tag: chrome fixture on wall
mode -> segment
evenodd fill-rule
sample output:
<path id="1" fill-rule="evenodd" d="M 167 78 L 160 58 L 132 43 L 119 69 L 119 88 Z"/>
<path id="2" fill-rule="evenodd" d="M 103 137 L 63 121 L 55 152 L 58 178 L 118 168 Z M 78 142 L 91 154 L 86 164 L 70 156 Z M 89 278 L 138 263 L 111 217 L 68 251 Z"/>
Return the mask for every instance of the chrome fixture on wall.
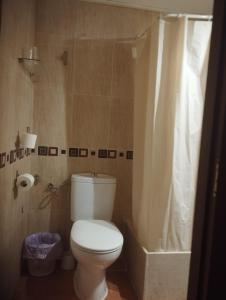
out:
<path id="1" fill-rule="evenodd" d="M 22 57 L 18 58 L 18 62 L 22 64 L 24 69 L 32 76 L 36 73 L 37 66 L 39 65 L 40 60 L 38 56 L 38 48 L 34 46 L 32 47 L 26 47 L 24 48 L 22 53 Z"/>

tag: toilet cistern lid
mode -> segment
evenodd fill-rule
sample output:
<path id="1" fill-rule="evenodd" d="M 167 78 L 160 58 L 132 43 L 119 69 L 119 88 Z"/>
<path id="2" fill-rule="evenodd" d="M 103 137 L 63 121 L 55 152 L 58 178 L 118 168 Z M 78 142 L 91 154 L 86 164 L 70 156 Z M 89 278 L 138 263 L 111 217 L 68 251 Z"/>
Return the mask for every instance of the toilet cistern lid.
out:
<path id="1" fill-rule="evenodd" d="M 79 246 L 90 251 L 97 252 L 108 252 L 113 251 L 119 248 L 123 245 L 123 237 L 121 233 L 115 225 L 111 223 L 101 220 L 77 220 L 73 225 L 71 232 L 71 239 Z"/>
<path id="2" fill-rule="evenodd" d="M 81 173 L 79 174 L 72 174 L 71 179 L 71 181 L 75 181 L 84 183 L 88 183 L 99 184 L 97 183 L 104 184 L 116 184 L 116 178 L 112 176 L 104 174 L 98 173 Z"/>

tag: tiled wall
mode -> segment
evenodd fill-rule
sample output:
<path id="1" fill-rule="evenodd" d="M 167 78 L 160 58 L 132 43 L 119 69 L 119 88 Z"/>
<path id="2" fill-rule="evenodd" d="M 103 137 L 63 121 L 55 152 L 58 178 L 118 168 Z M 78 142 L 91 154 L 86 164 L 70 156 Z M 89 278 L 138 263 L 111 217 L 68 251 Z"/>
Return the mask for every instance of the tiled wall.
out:
<path id="1" fill-rule="evenodd" d="M 114 221 L 120 225 L 122 220 L 131 216 L 131 195 L 133 139 L 134 64 L 131 53 L 132 44 L 129 39 L 139 34 L 151 25 L 153 13 L 138 10 L 85 3 L 74 0 L 38 0 L 35 6 L 35 0 L 3 0 L 2 21 L 0 36 L 0 132 L 0 235 L 1 240 L 0 255 L 1 276 L 0 281 L 1 299 L 8 299 L 12 292 L 19 274 L 22 242 L 25 236 L 31 232 L 48 230 L 60 232 L 67 245 L 71 226 L 70 215 L 70 177 L 72 173 L 93 171 L 110 174 L 117 177 L 117 191 L 114 215 Z M 41 63 L 33 83 L 18 63 L 17 58 L 21 56 L 22 48 L 35 45 L 39 47 Z M 40 175 L 40 183 L 32 188 L 30 192 L 18 194 L 16 198 L 13 190 L 16 172 L 22 173 L 27 172 Z M 38 134 L 37 147 L 32 153 L 16 147 L 17 135 L 26 130 L 27 125 L 31 127 L 34 132 Z M 53 194 L 47 190 L 48 183 L 53 183 L 57 188 Z M 65 50 L 68 54 L 66 66 L 61 58 Z"/>
<path id="2" fill-rule="evenodd" d="M 32 46 L 34 42 L 35 8 L 35 4 L 33 0 L 23 0 L 19 1 L 19 6 L 17 0 L 2 0 L 2 14 L 0 34 L 0 149 L 1 157 L 0 168 L 0 271 L 0 299 L 8 300 L 13 292 L 19 273 L 22 241 L 28 232 L 27 225 L 29 193 L 20 193 L 16 196 L 14 193 L 14 182 L 17 170 L 21 173 L 30 172 L 31 168 L 31 156 L 25 155 L 24 150 L 14 151 L 16 148 L 17 135 L 26 130 L 27 126 L 33 127 L 33 85 L 28 74 L 26 74 L 19 64 L 17 58 L 21 56 L 23 47 Z"/>
<path id="3" fill-rule="evenodd" d="M 59 1 L 39 0 L 37 10 L 36 43 L 40 51 L 41 67 L 35 83 L 34 125 L 38 138 L 39 151 L 39 155 L 33 157 L 32 164 L 33 173 L 38 173 L 41 177 L 41 183 L 33 189 L 30 213 L 30 227 L 40 230 L 47 229 L 60 231 L 67 242 L 70 231 L 70 177 L 72 173 L 81 172 L 98 172 L 110 174 L 117 177 L 117 190 L 114 214 L 114 221 L 120 225 L 122 220 L 131 216 L 131 193 L 133 136 L 134 62 L 131 53 L 132 43 L 124 40 L 135 36 L 149 27 L 152 21 L 152 13 L 131 9 L 99 5 L 76 1 L 64 0 Z M 46 188 L 49 182 L 61 187 L 57 196 L 53 195 L 44 209 L 39 209 L 40 205 L 47 195 Z M 65 50 L 67 54 L 67 64 L 64 65 L 61 58 Z M 57 150 L 58 156 L 48 154 Z M 45 147 L 59 147 L 55 149 Z"/>

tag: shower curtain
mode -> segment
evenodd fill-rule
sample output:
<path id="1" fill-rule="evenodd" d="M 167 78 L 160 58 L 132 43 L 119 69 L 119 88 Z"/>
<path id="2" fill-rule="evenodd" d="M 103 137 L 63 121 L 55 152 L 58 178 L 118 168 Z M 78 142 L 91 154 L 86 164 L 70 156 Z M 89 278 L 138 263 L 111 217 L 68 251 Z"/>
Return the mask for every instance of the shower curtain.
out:
<path id="1" fill-rule="evenodd" d="M 143 246 L 150 251 L 190 251 L 191 243 L 196 184 L 203 112 L 207 72 L 209 45 L 211 30 L 211 22 L 205 21 L 190 21 L 185 17 L 170 21 L 156 20 L 149 32 L 140 54 L 136 61 L 135 80 L 134 130 L 133 198 L 133 226 L 138 239 Z M 138 44 L 145 41 L 138 41 L 137 48 L 142 47 Z"/>

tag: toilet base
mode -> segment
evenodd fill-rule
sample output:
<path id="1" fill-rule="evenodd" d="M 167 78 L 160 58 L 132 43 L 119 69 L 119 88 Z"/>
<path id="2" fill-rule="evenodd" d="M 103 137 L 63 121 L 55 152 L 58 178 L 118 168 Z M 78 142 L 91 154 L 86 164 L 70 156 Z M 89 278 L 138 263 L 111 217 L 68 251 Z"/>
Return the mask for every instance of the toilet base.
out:
<path id="1" fill-rule="evenodd" d="M 74 280 L 73 278 L 74 288 L 75 292 L 78 298 L 82 300 L 105 300 L 108 294 L 108 288 L 106 283 L 105 274 L 105 270 L 98 268 L 87 268 L 79 263 L 78 264 L 74 274 Z"/>

